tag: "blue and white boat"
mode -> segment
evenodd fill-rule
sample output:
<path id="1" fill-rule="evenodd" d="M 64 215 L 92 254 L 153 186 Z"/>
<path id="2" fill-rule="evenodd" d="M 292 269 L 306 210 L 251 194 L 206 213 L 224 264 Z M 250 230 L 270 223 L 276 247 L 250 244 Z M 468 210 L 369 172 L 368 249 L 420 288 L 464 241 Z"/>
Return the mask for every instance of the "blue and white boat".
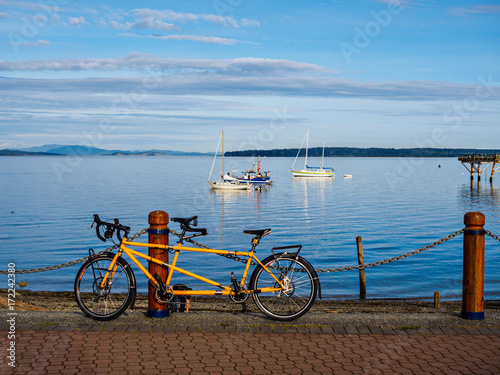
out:
<path id="1" fill-rule="evenodd" d="M 261 161 L 259 155 L 253 163 L 249 170 L 243 172 L 243 176 L 235 178 L 241 183 L 248 183 L 256 185 L 269 185 L 272 183 L 269 170 L 264 172 L 261 169 Z M 254 168 L 256 165 L 256 171 Z"/>

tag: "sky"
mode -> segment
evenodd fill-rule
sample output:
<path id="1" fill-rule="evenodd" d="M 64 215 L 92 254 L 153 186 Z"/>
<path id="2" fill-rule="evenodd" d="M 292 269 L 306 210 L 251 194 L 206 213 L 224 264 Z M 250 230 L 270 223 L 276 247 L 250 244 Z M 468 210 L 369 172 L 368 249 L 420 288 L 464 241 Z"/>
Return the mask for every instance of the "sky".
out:
<path id="1" fill-rule="evenodd" d="M 84 144 L 106 149 L 143 150 L 153 149 L 214 152 L 222 129 L 225 131 L 225 150 L 267 149 L 299 147 L 306 131 L 310 131 L 309 146 L 344 147 L 379 147 L 500 148 L 500 1 L 376 0 L 344 1 L 267 0 L 143 1 L 0 0 L 0 148 L 40 146 L 46 144 Z"/>

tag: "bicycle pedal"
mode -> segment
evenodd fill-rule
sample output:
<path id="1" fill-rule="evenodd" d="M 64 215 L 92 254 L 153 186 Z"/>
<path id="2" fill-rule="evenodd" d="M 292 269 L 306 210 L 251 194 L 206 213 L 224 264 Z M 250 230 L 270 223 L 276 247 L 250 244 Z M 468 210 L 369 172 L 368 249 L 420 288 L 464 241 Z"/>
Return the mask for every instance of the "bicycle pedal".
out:
<path id="1" fill-rule="evenodd" d="M 167 291 L 164 284 L 163 283 L 159 274 L 155 273 L 154 275 L 154 279 L 158 282 L 158 287 L 163 296 L 167 294 Z"/>
<path id="2" fill-rule="evenodd" d="M 240 293 L 241 289 L 234 274 L 234 272 L 231 272 L 230 278 L 233 285 L 233 289 L 235 292 L 236 293 Z"/>

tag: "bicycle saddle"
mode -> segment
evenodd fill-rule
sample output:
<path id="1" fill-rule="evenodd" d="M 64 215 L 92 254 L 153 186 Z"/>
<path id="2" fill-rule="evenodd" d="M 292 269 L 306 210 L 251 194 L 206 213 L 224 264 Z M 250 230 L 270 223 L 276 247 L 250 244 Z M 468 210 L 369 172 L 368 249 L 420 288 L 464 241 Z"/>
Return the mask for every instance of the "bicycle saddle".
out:
<path id="1" fill-rule="evenodd" d="M 267 235 L 271 233 L 271 229 L 269 227 L 268 229 L 254 230 L 244 230 L 243 232 L 244 234 L 253 235 L 260 237 L 266 236 Z"/>
<path id="2" fill-rule="evenodd" d="M 189 227 L 192 220 L 195 227 L 197 224 L 197 220 L 198 216 L 192 216 L 194 217 L 184 218 L 171 218 L 171 221 L 180 223 L 181 224 L 188 227 Z"/>

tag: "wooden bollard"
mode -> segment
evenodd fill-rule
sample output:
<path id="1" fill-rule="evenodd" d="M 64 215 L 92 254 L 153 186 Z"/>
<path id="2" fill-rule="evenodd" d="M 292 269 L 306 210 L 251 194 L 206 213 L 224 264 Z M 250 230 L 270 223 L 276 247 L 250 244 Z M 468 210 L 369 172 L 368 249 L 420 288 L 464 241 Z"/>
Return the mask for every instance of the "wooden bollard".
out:
<path id="1" fill-rule="evenodd" d="M 485 232 L 484 228 L 485 220 L 485 216 L 480 212 L 467 212 L 464 217 L 464 222 L 465 226 L 464 230 L 463 247 L 463 280 L 462 309 L 461 316 L 466 319 L 473 320 L 480 320 L 484 319 L 484 272 L 485 250 Z"/>
<path id="2" fill-rule="evenodd" d="M 365 299 L 366 297 L 366 285 L 365 272 L 364 268 L 360 269 L 359 270 L 360 292 L 360 299 Z M 364 260 L 363 251 L 362 238 L 363 237 L 360 236 L 356 237 L 357 244 L 358 264 L 360 266 L 364 266 Z"/>
<path id="3" fill-rule="evenodd" d="M 440 308 L 440 293 L 439 291 L 435 291 L 434 294 L 434 308 Z"/>
<path id="4" fill-rule="evenodd" d="M 149 213 L 148 221 L 150 225 L 148 231 L 150 244 L 155 244 L 168 245 L 168 227 L 169 217 L 167 213 L 163 211 L 153 211 Z M 151 318 L 163 318 L 169 316 L 169 304 L 159 304 L 155 298 L 156 289 L 148 282 L 148 307 L 147 316 Z M 164 268 L 149 261 L 148 271 L 154 276 L 156 272 L 161 278 L 164 283 L 167 279 L 168 271 Z M 149 256 L 153 256 L 160 261 L 168 263 L 168 250 L 157 248 L 149 248 Z"/>

